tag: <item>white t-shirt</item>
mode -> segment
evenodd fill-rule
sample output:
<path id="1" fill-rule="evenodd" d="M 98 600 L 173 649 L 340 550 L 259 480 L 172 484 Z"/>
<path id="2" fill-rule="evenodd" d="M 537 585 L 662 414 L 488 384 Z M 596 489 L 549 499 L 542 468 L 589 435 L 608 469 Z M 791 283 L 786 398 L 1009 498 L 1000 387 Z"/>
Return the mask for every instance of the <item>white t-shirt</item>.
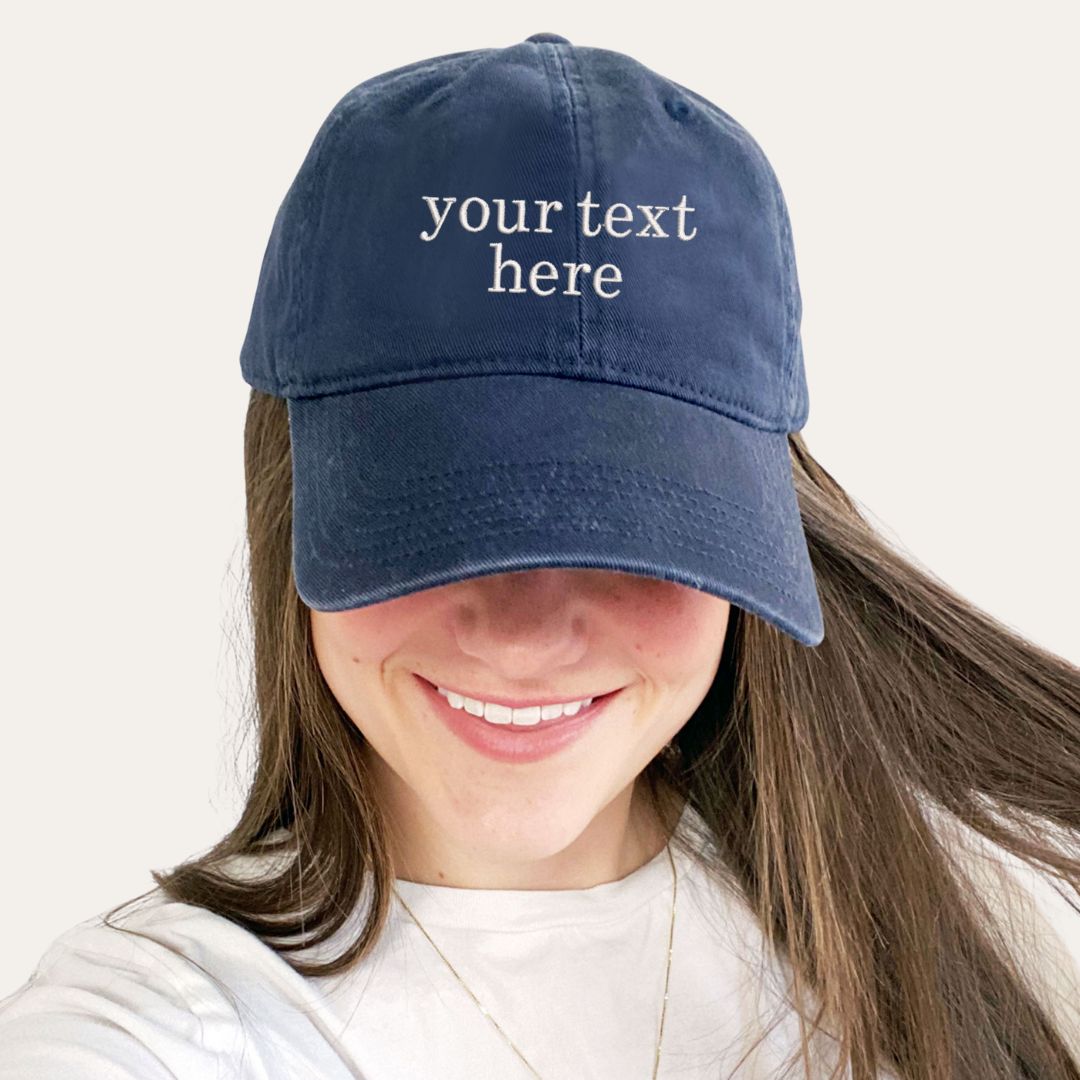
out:
<path id="1" fill-rule="evenodd" d="M 171 902 L 155 890 L 148 902 L 118 920 L 150 938 L 116 932 L 94 916 L 57 937 L 25 984 L 0 1002 L 0 1080 L 315 1080 L 428 1080 L 508 1080 L 532 1075 L 458 981 L 395 897 L 385 934 L 358 969 L 336 977 L 303 978 L 252 933 L 196 906 Z M 472 890 L 397 881 L 399 892 L 460 975 L 544 1080 L 625 1080 L 651 1077 L 662 1001 L 672 894 L 667 850 L 623 879 L 582 890 L 541 891 Z M 660 1078 L 726 1077 L 749 1050 L 738 1076 L 746 1080 L 775 1080 L 799 1041 L 798 1016 L 782 998 L 791 973 L 783 960 L 767 960 L 758 926 L 734 889 L 673 848 L 678 876 L 677 909 Z M 823 1032 L 812 1042 L 816 1074 L 824 1076 L 835 1062 L 835 1040 Z M 323 956 L 359 926 L 360 905 L 333 940 L 301 955 Z M 1080 1000 L 1080 948 L 1071 955 L 1071 984 L 1058 984 L 1061 993 Z M 774 1017 L 779 1022 L 754 1051 L 750 1047 Z"/>

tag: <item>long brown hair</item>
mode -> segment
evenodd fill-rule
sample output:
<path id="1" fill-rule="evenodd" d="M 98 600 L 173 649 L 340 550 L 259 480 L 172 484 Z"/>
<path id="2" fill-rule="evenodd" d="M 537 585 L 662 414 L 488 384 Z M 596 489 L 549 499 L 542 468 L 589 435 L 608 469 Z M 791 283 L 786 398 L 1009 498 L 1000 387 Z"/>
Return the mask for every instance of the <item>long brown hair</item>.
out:
<path id="1" fill-rule="evenodd" d="M 764 940 L 790 963 L 803 1039 L 825 1020 L 840 1049 L 836 1077 L 846 1064 L 854 1080 L 874 1076 L 882 1066 L 909 1080 L 1080 1080 L 1080 1069 L 990 907 L 961 871 L 952 845 L 930 820 L 952 821 L 1080 891 L 1080 669 L 1002 626 L 886 544 L 796 434 L 789 435 L 790 460 L 826 626 L 824 642 L 810 649 L 734 604 L 715 682 L 668 752 L 658 755 L 640 776 L 652 806 L 664 819 L 688 802 L 707 831 L 686 846 L 736 886 L 764 929 Z M 363 737 L 327 689 L 312 648 L 308 610 L 295 591 L 291 561 L 291 454 L 285 401 L 252 390 L 244 431 L 253 664 L 254 773 L 238 823 L 212 849 L 152 878 L 169 898 L 210 909 L 249 930 L 306 976 L 335 974 L 359 963 L 372 949 L 387 922 L 394 878 L 384 818 L 363 763 Z M 364 893 L 370 898 L 367 919 L 346 949 L 320 963 L 306 963 L 291 955 L 336 933 Z M 245 882 L 224 872 L 225 860 L 269 854 L 282 857 L 273 874 Z M 817 1000 L 817 1015 L 808 1019 L 804 993 Z"/>

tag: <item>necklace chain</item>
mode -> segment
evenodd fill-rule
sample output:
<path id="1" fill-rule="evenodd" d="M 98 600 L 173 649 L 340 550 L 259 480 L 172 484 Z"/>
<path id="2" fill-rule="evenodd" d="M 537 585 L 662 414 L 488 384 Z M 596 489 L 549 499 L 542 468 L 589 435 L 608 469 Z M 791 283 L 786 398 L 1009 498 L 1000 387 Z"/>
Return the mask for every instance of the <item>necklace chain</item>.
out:
<path id="1" fill-rule="evenodd" d="M 540 1080 L 540 1075 L 528 1061 L 491 1014 L 467 985 L 438 946 L 433 940 L 394 887 L 395 894 L 409 915 L 480 1010 L 491 1022 L 532 1074 Z M 673 885 L 671 918 L 667 954 L 667 963 L 658 1038 L 655 1051 L 652 1080 L 657 1077 L 660 1059 L 669 987 L 677 895 L 677 874 L 669 843 L 665 847 L 671 868 Z"/>

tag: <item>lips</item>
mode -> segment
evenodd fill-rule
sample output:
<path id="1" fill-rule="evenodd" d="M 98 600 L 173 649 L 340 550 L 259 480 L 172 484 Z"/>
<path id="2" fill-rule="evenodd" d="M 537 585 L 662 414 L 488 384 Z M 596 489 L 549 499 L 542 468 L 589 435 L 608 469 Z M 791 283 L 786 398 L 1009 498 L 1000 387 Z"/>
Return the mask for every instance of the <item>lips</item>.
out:
<path id="1" fill-rule="evenodd" d="M 419 676 L 415 676 L 426 698 L 438 718 L 460 739 L 475 750 L 494 760 L 515 763 L 525 763 L 539 760 L 560 752 L 585 735 L 603 715 L 612 701 L 619 696 L 624 688 L 596 697 L 591 704 L 573 716 L 566 715 L 533 725 L 494 724 L 463 709 L 454 709 L 434 685 Z"/>
<path id="2" fill-rule="evenodd" d="M 586 693 L 575 695 L 564 695 L 560 697 L 534 697 L 530 699 L 517 699 L 466 692 L 443 684 L 442 689 L 466 698 L 478 701 L 495 703 L 508 708 L 526 708 L 538 705 L 542 707 L 554 704 L 565 704 L 575 701 L 583 701 L 589 699 L 596 701 L 616 691 L 601 693 Z M 426 679 L 424 681 L 433 686 L 438 690 L 439 686 Z"/>

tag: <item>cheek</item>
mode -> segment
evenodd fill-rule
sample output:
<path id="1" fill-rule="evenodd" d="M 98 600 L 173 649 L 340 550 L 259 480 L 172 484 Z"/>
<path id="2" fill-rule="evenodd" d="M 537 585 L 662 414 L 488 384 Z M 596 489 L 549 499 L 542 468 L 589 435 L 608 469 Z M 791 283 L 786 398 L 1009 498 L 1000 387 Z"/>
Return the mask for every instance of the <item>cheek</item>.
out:
<path id="1" fill-rule="evenodd" d="M 424 624 L 430 612 L 429 604 L 421 611 L 422 599 L 417 596 L 409 596 L 390 601 L 336 613 L 324 613 L 318 616 L 323 625 L 324 637 L 330 641 L 337 652 L 346 656 L 352 663 L 365 666 L 378 665 L 399 651 L 418 626 Z"/>
<path id="2" fill-rule="evenodd" d="M 638 600 L 628 621 L 628 632 L 632 635 L 634 654 L 644 667 L 651 665 L 674 672 L 700 669 L 703 660 L 720 653 L 731 605 L 726 601 L 683 586 L 673 587 Z"/>

